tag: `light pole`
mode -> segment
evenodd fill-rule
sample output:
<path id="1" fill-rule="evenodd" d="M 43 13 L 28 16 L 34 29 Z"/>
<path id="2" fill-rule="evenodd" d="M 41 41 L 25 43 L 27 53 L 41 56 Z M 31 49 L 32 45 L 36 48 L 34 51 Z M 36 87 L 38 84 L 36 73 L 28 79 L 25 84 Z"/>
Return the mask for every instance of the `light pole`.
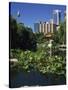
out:
<path id="1" fill-rule="evenodd" d="M 53 40 L 50 40 L 48 46 L 50 49 L 50 58 L 52 55 L 52 44 Z"/>

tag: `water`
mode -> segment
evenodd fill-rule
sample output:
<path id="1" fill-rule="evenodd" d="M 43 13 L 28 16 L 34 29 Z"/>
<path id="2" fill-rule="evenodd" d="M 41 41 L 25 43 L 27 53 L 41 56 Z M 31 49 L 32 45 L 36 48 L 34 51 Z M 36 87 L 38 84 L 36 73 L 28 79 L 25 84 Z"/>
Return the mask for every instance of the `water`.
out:
<path id="1" fill-rule="evenodd" d="M 39 72 L 35 71 L 27 72 L 29 73 L 22 71 L 18 71 L 20 72 L 12 72 L 10 75 L 10 85 L 8 85 L 12 88 L 15 88 L 25 86 L 42 86 L 55 85 L 62 85 L 66 84 L 66 81 L 64 76 L 63 75 L 59 76 L 52 74 L 43 74 Z"/>

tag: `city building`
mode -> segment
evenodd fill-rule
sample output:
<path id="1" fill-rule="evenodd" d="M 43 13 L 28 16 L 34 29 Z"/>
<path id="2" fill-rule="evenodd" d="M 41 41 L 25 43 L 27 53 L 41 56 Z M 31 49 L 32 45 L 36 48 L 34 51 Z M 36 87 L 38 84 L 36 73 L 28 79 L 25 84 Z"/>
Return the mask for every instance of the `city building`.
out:
<path id="1" fill-rule="evenodd" d="M 36 33 L 39 32 L 44 34 L 46 38 L 47 37 L 51 37 L 52 35 L 52 33 L 53 35 L 56 30 L 56 23 L 55 25 L 52 18 L 50 21 L 51 22 L 43 22 L 35 23 L 34 26 L 34 30 Z"/>
<path id="2" fill-rule="evenodd" d="M 44 33 L 44 23 L 40 21 L 39 26 L 39 32 Z"/>
<path id="3" fill-rule="evenodd" d="M 56 31 L 56 25 L 53 21 L 53 19 L 51 19 L 50 22 L 50 32 L 53 33 Z"/>
<path id="4" fill-rule="evenodd" d="M 52 18 L 49 23 L 47 21 L 47 28 L 46 26 L 47 32 L 45 36 L 48 38 L 51 38 L 54 33 L 56 30 L 56 23 L 55 25 Z"/>
<path id="5" fill-rule="evenodd" d="M 56 23 L 57 27 L 60 23 L 61 21 L 61 11 L 59 10 L 53 10 L 53 19 L 55 25 Z"/>
<path id="6" fill-rule="evenodd" d="M 45 22 L 44 23 L 44 35 L 46 35 L 47 31 L 47 24 L 49 23 Z"/>
<path id="7" fill-rule="evenodd" d="M 34 31 L 37 32 L 44 33 L 45 37 L 51 37 L 55 32 L 57 30 L 60 28 L 61 16 L 61 11 L 59 10 L 53 10 L 53 17 L 52 15 L 53 18 L 48 22 L 41 22 L 41 21 L 37 23 L 34 24 Z M 66 10 L 64 13 L 64 20 L 66 20 Z"/>
<path id="8" fill-rule="evenodd" d="M 35 33 L 39 32 L 39 25 L 40 27 L 39 23 L 34 23 L 34 32 L 37 32 Z"/>
<path id="9" fill-rule="evenodd" d="M 34 31 L 37 32 L 43 33 L 42 32 L 44 33 L 44 23 L 40 21 L 39 23 L 34 23 Z"/>

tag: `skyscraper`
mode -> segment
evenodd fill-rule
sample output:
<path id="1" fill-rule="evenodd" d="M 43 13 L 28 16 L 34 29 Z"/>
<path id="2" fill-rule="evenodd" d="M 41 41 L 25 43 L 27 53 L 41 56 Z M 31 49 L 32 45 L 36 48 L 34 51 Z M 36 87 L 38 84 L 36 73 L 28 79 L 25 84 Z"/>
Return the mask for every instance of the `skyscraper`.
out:
<path id="1" fill-rule="evenodd" d="M 43 32 L 44 34 L 44 23 L 40 21 L 39 23 L 34 23 L 34 31 L 37 32 L 41 32 L 39 33 Z"/>
<path id="2" fill-rule="evenodd" d="M 46 22 L 44 22 L 44 35 L 46 35 L 47 31 L 46 25 L 47 27 Z"/>
<path id="3" fill-rule="evenodd" d="M 49 31 L 50 33 L 50 27 L 49 22 L 46 22 L 46 30 L 47 32 L 46 35 Z"/>
<path id="4" fill-rule="evenodd" d="M 43 32 L 44 34 L 44 23 L 40 21 L 39 26 L 40 24 L 40 27 L 39 32 Z"/>
<path id="5" fill-rule="evenodd" d="M 50 32 L 53 33 L 56 31 L 56 25 L 53 21 L 53 19 L 51 19 L 50 22 Z"/>
<path id="6" fill-rule="evenodd" d="M 40 27 L 38 26 L 40 26 L 39 23 L 34 23 L 34 30 L 35 32 L 39 32 Z"/>
<path id="7" fill-rule="evenodd" d="M 55 27 L 58 27 L 54 22 L 53 18 L 52 20 L 51 18 L 50 22 L 41 22 L 41 21 L 37 23 L 34 24 L 34 28 L 35 32 L 39 32 L 42 33 L 47 37 L 51 37 L 53 35 L 57 28 Z"/>
<path id="8" fill-rule="evenodd" d="M 60 23 L 61 21 L 61 11 L 59 10 L 54 10 L 53 13 L 53 19 L 55 25 L 56 23 L 57 27 Z"/>
<path id="9" fill-rule="evenodd" d="M 55 25 L 52 18 L 50 21 L 51 22 L 43 22 L 35 23 L 34 26 L 34 31 L 37 32 L 44 33 L 44 35 L 48 34 L 49 33 L 54 33 L 56 30 L 56 23 Z"/>

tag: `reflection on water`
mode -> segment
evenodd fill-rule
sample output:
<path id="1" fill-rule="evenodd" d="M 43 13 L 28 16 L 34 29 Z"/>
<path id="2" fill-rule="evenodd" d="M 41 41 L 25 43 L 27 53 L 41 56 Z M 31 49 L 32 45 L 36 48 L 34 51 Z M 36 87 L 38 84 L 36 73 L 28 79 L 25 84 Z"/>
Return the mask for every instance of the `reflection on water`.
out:
<path id="1" fill-rule="evenodd" d="M 15 73 L 15 71 L 11 73 L 10 74 L 10 85 L 8 85 L 12 88 L 15 88 L 23 86 L 34 86 L 38 85 L 41 86 L 54 85 L 61 85 L 66 84 L 66 81 L 64 76 L 63 75 L 59 76 L 52 74 L 41 74 L 41 73 L 36 71 L 26 72 L 21 71 L 17 72 L 17 70 Z"/>

